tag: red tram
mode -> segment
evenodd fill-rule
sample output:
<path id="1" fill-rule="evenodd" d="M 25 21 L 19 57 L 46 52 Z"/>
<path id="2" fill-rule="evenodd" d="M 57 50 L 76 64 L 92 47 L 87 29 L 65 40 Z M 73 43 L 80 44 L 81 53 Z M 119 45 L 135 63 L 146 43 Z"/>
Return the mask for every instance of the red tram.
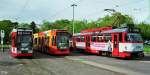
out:
<path id="1" fill-rule="evenodd" d="M 10 50 L 11 56 L 15 57 L 26 56 L 32 57 L 33 50 L 32 47 L 32 39 L 33 31 L 31 29 L 21 28 L 16 28 L 18 29 L 13 29 L 11 33 L 11 41 L 12 39 L 11 48 L 11 52 Z"/>
<path id="2" fill-rule="evenodd" d="M 130 58 L 128 59 L 135 57 L 142 57 L 144 56 L 143 49 L 143 42 L 141 37 L 139 33 L 140 30 L 135 28 L 134 29 L 128 28 L 120 28 L 114 29 L 111 27 L 103 27 L 101 28 L 89 29 L 81 31 L 81 33 L 77 33 L 73 35 L 73 47 L 75 50 L 79 50 L 79 49 L 89 53 L 101 55 L 106 55 L 115 57 L 126 58 Z"/>

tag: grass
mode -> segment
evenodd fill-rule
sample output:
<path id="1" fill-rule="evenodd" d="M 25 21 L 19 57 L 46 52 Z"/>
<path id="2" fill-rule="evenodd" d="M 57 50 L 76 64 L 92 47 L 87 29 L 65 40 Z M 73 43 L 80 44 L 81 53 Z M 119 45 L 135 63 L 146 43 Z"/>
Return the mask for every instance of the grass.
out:
<path id="1" fill-rule="evenodd" d="M 10 45 L 4 45 L 2 46 L 0 43 L 0 51 L 4 50 L 3 51 L 6 49 L 10 49 Z M 3 47 L 3 49 L 1 48 Z"/>
<path id="2" fill-rule="evenodd" d="M 4 49 L 6 47 L 10 47 L 10 45 L 3 45 Z M 1 48 L 3 46 L 1 45 L 0 45 Z"/>
<path id="3" fill-rule="evenodd" d="M 144 45 L 144 52 L 149 53 L 150 53 L 150 45 Z"/>

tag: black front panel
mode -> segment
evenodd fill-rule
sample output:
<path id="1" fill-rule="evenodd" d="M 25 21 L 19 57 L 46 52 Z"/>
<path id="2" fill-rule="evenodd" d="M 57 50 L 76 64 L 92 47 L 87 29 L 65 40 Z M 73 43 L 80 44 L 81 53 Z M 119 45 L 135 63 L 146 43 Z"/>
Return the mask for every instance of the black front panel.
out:
<path id="1" fill-rule="evenodd" d="M 32 32 L 30 31 L 18 31 L 17 34 L 17 46 L 18 50 L 32 50 Z M 25 53 L 27 52 L 22 52 Z"/>
<path id="2" fill-rule="evenodd" d="M 66 32 L 57 32 L 56 40 L 57 48 L 62 49 L 68 49 L 69 47 L 70 34 Z"/>

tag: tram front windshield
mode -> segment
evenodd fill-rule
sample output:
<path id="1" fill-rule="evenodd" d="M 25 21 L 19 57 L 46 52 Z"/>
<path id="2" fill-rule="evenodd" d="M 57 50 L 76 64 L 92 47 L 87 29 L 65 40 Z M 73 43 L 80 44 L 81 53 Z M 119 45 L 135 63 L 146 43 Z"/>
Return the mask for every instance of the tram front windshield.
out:
<path id="1" fill-rule="evenodd" d="M 69 37 L 70 37 L 69 33 L 65 32 L 57 32 L 57 36 L 56 41 L 57 47 L 60 49 L 65 49 L 69 48 Z"/>
<path id="2" fill-rule="evenodd" d="M 141 35 L 136 33 L 128 33 L 127 36 L 126 40 L 127 38 L 127 42 L 143 42 Z"/>
<path id="3" fill-rule="evenodd" d="M 17 40 L 18 40 L 18 44 L 20 48 L 28 48 L 32 47 L 32 35 L 18 35 Z"/>

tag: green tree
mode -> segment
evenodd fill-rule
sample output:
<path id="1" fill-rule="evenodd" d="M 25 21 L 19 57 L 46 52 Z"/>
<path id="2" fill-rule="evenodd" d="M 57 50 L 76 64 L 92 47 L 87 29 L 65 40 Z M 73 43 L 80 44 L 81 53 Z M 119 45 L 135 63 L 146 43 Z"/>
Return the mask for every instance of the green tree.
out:
<path id="1" fill-rule="evenodd" d="M 142 23 L 138 24 L 137 23 L 136 27 L 141 29 L 141 34 L 144 39 L 146 39 L 150 40 L 150 34 L 149 36 L 150 32 L 150 24 Z"/>
<path id="2" fill-rule="evenodd" d="M 44 20 L 42 25 L 40 27 L 40 31 L 45 31 L 51 29 L 52 29 L 50 25 L 52 24 L 48 21 Z"/>
<path id="3" fill-rule="evenodd" d="M 30 24 L 26 23 L 20 23 L 18 26 L 18 28 L 30 28 Z"/>
<path id="4" fill-rule="evenodd" d="M 1 21 L 0 22 L 0 30 L 4 30 L 5 31 L 4 44 L 6 44 L 6 43 L 11 41 L 9 39 L 11 38 L 9 37 L 12 30 L 15 26 L 14 23 L 9 20 L 3 20 Z"/>
<path id="5" fill-rule="evenodd" d="M 57 20 L 52 24 L 56 25 L 56 28 L 59 29 L 69 29 L 69 25 L 72 23 L 68 20 L 66 19 L 60 19 L 62 20 Z"/>
<path id="6" fill-rule="evenodd" d="M 19 23 L 17 22 L 13 22 L 15 23 L 12 23 L 14 28 L 17 28 Z"/>
<path id="7" fill-rule="evenodd" d="M 131 17 L 127 15 L 122 14 L 119 12 L 117 12 L 111 15 L 112 16 L 106 15 L 105 17 L 101 18 L 98 19 L 98 20 L 90 22 L 86 22 L 86 23 L 83 21 L 79 20 L 75 20 L 74 22 L 75 26 L 74 24 L 75 29 L 75 33 L 77 33 L 81 31 L 81 30 L 94 28 L 108 26 L 121 27 L 125 25 L 125 26 L 134 27 L 133 21 Z M 54 29 L 65 29 L 69 31 L 71 34 L 72 32 L 72 28 L 73 30 L 72 25 L 72 21 L 65 19 L 60 19 L 62 20 L 57 20 L 53 22 L 45 21 L 43 23 L 40 30 L 45 31 L 45 30 Z"/>
<path id="8" fill-rule="evenodd" d="M 30 27 L 33 31 L 33 33 L 35 33 L 39 31 L 39 30 L 36 25 L 34 21 L 32 21 L 29 26 L 29 29 Z"/>
<path id="9" fill-rule="evenodd" d="M 119 27 L 123 27 L 121 26 L 125 24 L 127 27 L 129 23 L 129 25 L 133 24 L 133 20 L 130 16 L 121 14 L 120 12 L 115 12 L 117 13 L 113 13 L 111 16 L 107 15 L 103 18 L 98 19 L 96 22 L 98 27 L 108 26 Z"/>
<path id="10" fill-rule="evenodd" d="M 70 21 L 66 19 L 61 19 L 63 20 L 57 20 L 54 22 L 50 22 L 45 20 L 45 22 L 44 20 L 40 30 L 43 31 L 51 29 L 64 29 L 69 30 L 70 28 L 70 24 L 71 22 Z"/>

